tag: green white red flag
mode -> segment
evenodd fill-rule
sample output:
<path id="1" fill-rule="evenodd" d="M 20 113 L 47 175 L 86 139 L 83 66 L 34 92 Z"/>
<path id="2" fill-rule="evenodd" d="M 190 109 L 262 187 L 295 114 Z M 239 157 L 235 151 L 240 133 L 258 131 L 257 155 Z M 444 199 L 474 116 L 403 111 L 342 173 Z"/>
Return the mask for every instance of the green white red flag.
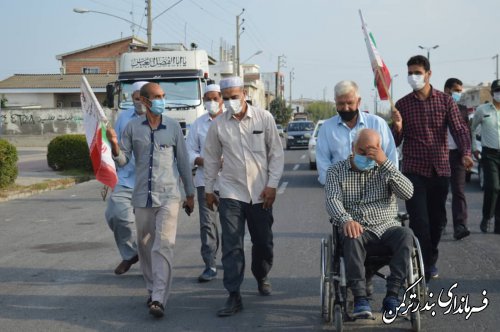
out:
<path id="1" fill-rule="evenodd" d="M 82 76 L 81 91 L 81 101 L 83 116 L 83 121 L 87 143 L 88 143 L 93 168 L 96 179 L 105 185 L 114 188 L 118 181 L 115 165 L 111 153 L 111 146 L 106 136 L 106 127 L 107 119 L 103 110 L 89 84 L 85 76 Z"/>
<path id="2" fill-rule="evenodd" d="M 389 100 L 389 89 L 391 82 L 391 76 L 387 67 L 381 57 L 377 49 L 376 43 L 372 33 L 368 29 L 360 9 L 359 12 L 362 24 L 362 27 L 369 56 L 373 72 L 375 76 L 375 83 L 381 100 Z"/>

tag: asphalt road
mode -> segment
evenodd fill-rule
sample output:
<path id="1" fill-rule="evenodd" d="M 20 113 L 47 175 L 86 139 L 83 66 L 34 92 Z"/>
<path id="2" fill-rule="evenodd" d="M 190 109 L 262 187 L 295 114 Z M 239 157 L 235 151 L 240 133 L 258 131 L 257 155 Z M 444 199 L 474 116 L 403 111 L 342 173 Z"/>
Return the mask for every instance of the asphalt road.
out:
<path id="1" fill-rule="evenodd" d="M 259 296 L 247 262 L 246 278 L 242 288 L 244 310 L 236 316 L 219 319 L 215 314 L 227 296 L 222 284 L 221 266 L 217 280 L 203 284 L 196 282 L 203 266 L 199 251 L 198 212 L 188 217 L 181 213 L 177 237 L 173 289 L 166 310 L 166 316 L 160 320 L 153 319 L 148 313 L 145 302 L 147 296 L 141 274 L 136 265 L 124 276 L 114 276 L 113 270 L 120 260 L 112 236 L 103 217 L 105 205 L 100 196 L 101 185 L 95 181 L 80 184 L 68 189 L 48 192 L 27 198 L 0 203 L 0 331 L 158 331 L 295 331 L 334 330 L 321 321 L 319 301 L 319 240 L 330 231 L 322 188 L 316 181 L 316 172 L 310 170 L 306 150 L 286 151 L 286 165 L 274 210 L 275 264 L 270 276 L 273 284 L 273 294 L 269 297 Z M 471 236 L 461 241 L 453 241 L 451 223 L 441 245 L 441 255 L 438 264 L 441 277 L 431 283 L 430 288 L 437 295 L 442 288 L 446 292 L 456 281 L 457 287 L 452 291 L 459 297 L 469 294 L 469 306 L 480 307 L 484 297 L 481 293 L 486 289 L 489 305 L 481 312 L 472 314 L 468 320 L 465 314 L 444 314 L 446 308 L 435 307 L 435 317 L 428 311 L 422 318 L 423 331 L 490 331 L 498 329 L 500 305 L 500 236 L 491 234 L 484 235 L 478 232 L 482 194 L 478 187 L 477 180 L 475 176 L 467 187 Z M 383 324 L 378 313 L 375 321 L 362 320 L 345 324 L 345 330 L 382 331 L 409 331 L 410 322 L 400 318 L 391 325 Z M 385 291 L 383 279 L 375 279 L 375 301 L 371 304 L 374 311 L 379 310 Z M 250 241 L 246 239 L 246 256 L 249 263 Z"/>

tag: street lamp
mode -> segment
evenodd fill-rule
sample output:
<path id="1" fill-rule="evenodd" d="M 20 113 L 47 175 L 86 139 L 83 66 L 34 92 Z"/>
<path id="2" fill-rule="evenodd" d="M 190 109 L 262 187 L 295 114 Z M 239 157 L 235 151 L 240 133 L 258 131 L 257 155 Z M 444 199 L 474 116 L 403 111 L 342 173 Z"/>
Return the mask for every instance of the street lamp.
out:
<path id="1" fill-rule="evenodd" d="M 427 57 L 430 62 L 430 51 L 431 49 L 435 49 L 439 47 L 439 45 L 437 45 L 430 47 L 425 47 L 420 45 L 418 46 L 420 49 L 424 49 L 427 50 Z"/>
<path id="2" fill-rule="evenodd" d="M 393 82 L 393 79 L 399 76 L 400 75 L 396 74 L 392 76 L 391 77 L 391 98 L 393 98 L 393 84 L 394 86 Z"/>
<path id="3" fill-rule="evenodd" d="M 72 10 L 76 13 L 82 14 L 89 13 L 96 13 L 113 17 L 124 21 L 129 23 L 134 26 L 136 26 L 140 29 L 146 30 L 145 28 L 137 24 L 132 21 L 116 15 L 104 12 L 92 10 L 81 8 L 75 8 Z"/>
<path id="4" fill-rule="evenodd" d="M 146 30 L 147 34 L 148 51 L 152 51 L 152 22 L 160 16 L 180 3 L 185 0 L 179 0 L 164 10 L 159 14 L 153 18 L 151 11 L 152 3 L 151 5 L 152 0 L 145 0 L 147 5 L 147 29 L 145 29 L 141 26 L 129 20 L 119 16 L 112 14 L 104 12 L 79 8 L 73 8 L 73 12 L 82 14 L 91 12 L 105 15 L 113 17 L 127 22 L 144 30 Z"/>
<path id="5" fill-rule="evenodd" d="M 264 52 L 261 50 L 259 50 L 253 54 L 246 59 L 247 60 L 242 61 L 242 64 L 246 63 L 249 60 L 255 56 L 262 54 Z"/>

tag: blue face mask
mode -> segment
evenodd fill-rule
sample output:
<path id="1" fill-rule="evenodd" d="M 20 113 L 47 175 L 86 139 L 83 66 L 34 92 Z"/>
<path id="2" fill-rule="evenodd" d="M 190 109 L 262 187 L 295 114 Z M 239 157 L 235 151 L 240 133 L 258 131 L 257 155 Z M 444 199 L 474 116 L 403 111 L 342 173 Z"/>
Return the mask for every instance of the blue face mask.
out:
<path id="1" fill-rule="evenodd" d="M 462 93 L 453 91 L 451 95 L 454 101 L 457 102 L 461 99 Z"/>
<path id="2" fill-rule="evenodd" d="M 366 171 L 374 168 L 376 164 L 377 163 L 373 160 L 365 156 L 357 154 L 354 154 L 354 156 L 353 161 L 356 167 L 357 168 L 362 171 Z"/>
<path id="3" fill-rule="evenodd" d="M 165 110 L 165 99 L 153 99 L 155 100 L 150 100 L 151 102 L 150 110 L 153 114 L 157 115 L 161 115 Z"/>

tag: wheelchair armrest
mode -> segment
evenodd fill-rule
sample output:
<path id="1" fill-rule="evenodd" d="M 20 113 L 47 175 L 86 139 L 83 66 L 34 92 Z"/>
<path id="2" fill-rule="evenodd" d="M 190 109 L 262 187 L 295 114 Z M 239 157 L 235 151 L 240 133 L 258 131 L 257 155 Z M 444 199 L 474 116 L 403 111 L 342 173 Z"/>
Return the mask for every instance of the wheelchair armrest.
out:
<path id="1" fill-rule="evenodd" d="M 398 220 L 403 223 L 404 222 L 408 220 L 409 220 L 409 214 L 406 212 L 398 212 L 397 217 Z"/>

